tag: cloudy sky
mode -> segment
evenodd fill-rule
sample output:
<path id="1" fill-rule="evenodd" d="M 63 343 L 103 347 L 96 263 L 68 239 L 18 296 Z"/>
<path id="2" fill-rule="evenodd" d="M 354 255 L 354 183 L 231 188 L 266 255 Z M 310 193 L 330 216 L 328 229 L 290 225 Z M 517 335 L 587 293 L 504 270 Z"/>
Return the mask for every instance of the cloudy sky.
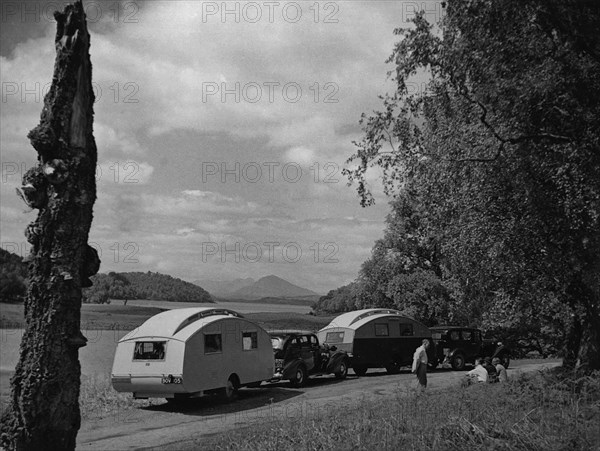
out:
<path id="1" fill-rule="evenodd" d="M 376 207 L 360 208 L 355 187 L 348 187 L 341 171 L 353 149 L 352 140 L 360 138 L 359 115 L 379 107 L 378 95 L 394 89 L 385 74 L 392 68 L 384 63 L 397 39 L 392 30 L 406 23 L 420 2 L 372 1 L 308 2 L 84 1 L 91 35 L 91 54 L 96 95 L 94 132 L 98 148 L 98 198 L 89 241 L 102 253 L 102 271 L 157 271 L 191 281 L 199 279 L 225 280 L 274 274 L 321 294 L 354 280 L 362 262 L 369 257 L 373 242 L 382 235 L 388 200 L 376 189 Z M 24 255 L 29 250 L 22 231 L 35 216 L 14 194 L 22 173 L 35 163 L 36 154 L 25 136 L 38 123 L 45 91 L 49 88 L 53 70 L 55 24 L 52 13 L 63 1 L 2 2 L 1 75 L 2 87 L 0 141 L 2 166 L 1 203 L 2 248 Z M 437 14 L 439 3 L 427 2 L 432 15 Z"/>

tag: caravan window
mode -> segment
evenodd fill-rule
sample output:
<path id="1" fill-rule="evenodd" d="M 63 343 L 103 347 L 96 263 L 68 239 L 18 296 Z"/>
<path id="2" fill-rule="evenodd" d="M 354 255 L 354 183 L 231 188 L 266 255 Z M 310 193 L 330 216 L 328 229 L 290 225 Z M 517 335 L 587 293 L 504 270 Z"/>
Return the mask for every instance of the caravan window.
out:
<path id="1" fill-rule="evenodd" d="M 389 336 L 388 324 L 375 324 L 375 335 L 378 336 Z"/>
<path id="2" fill-rule="evenodd" d="M 205 353 L 213 353 L 222 352 L 222 343 L 221 334 L 204 334 L 204 349 Z"/>
<path id="3" fill-rule="evenodd" d="M 136 342 L 135 344 L 133 360 L 164 360 L 165 354 L 166 342 L 164 341 L 159 342 L 155 341 L 150 341 L 146 342 Z"/>
<path id="4" fill-rule="evenodd" d="M 246 350 L 257 349 L 257 332 L 243 332 L 243 350 Z"/>
<path id="5" fill-rule="evenodd" d="M 339 343 L 343 342 L 344 334 L 344 332 L 328 332 L 326 336 L 326 338 L 325 342 L 328 343 Z"/>
<path id="6" fill-rule="evenodd" d="M 400 335 L 403 336 L 412 336 L 414 335 L 413 326 L 412 324 L 400 324 Z"/>

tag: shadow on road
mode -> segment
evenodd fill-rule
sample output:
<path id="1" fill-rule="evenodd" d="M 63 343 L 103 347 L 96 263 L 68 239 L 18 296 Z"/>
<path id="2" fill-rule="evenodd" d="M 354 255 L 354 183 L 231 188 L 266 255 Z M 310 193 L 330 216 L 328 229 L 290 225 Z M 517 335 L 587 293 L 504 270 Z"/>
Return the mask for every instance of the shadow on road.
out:
<path id="1" fill-rule="evenodd" d="M 335 385 L 345 381 L 327 377 L 308 378 L 306 385 L 301 388 L 292 388 L 288 382 L 281 382 L 265 384 L 257 388 L 243 388 L 238 391 L 237 398 L 233 401 L 228 401 L 218 395 L 210 395 L 198 398 L 184 399 L 173 404 L 166 401 L 162 404 L 142 407 L 141 410 L 161 412 L 174 412 L 194 416 L 205 416 L 224 415 L 264 407 L 291 399 L 301 395 L 308 389 L 324 386 Z"/>

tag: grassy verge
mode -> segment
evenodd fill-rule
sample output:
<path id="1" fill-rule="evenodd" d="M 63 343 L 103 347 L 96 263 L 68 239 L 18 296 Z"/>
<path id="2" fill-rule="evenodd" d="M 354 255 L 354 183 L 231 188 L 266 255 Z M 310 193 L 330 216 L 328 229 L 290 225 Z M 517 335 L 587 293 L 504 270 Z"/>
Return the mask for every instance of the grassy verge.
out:
<path id="1" fill-rule="evenodd" d="M 600 373 L 577 378 L 559 371 L 546 371 L 514 378 L 506 384 L 483 385 L 429 393 L 419 396 L 399 392 L 394 400 L 364 399 L 327 412 L 315 412 L 290 419 L 281 418 L 266 424 L 256 424 L 249 428 L 230 432 L 226 435 L 214 437 L 210 443 L 202 442 L 206 449 L 229 450 L 274 450 L 301 449 L 305 450 L 364 449 L 460 450 L 465 449 L 512 450 L 585 450 L 600 449 Z"/>
<path id="2" fill-rule="evenodd" d="M 104 418 L 129 409 L 144 407 L 155 404 L 160 404 L 165 403 L 163 399 L 134 400 L 131 393 L 119 393 L 114 390 L 110 382 L 110 377 L 107 373 L 102 375 L 95 375 L 90 377 L 82 376 L 79 401 L 80 405 L 82 419 L 85 420 Z"/>

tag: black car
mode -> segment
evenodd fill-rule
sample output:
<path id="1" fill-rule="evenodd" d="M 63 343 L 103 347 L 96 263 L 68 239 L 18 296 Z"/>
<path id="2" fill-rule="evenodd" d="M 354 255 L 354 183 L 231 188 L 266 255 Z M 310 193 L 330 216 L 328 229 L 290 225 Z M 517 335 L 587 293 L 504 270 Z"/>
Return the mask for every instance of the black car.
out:
<path id="1" fill-rule="evenodd" d="M 321 346 L 315 333 L 309 331 L 295 330 L 286 330 L 282 331 L 275 330 L 268 331 L 271 337 L 275 361 L 275 371 L 272 381 L 289 380 L 293 386 L 300 387 L 304 385 L 309 375 L 320 375 L 333 373 L 337 378 L 342 379 L 346 378 L 349 365 L 348 355 L 345 351 L 337 350 L 335 346 Z"/>
<path id="2" fill-rule="evenodd" d="M 508 349 L 500 342 L 483 338 L 481 330 L 474 328 L 455 326 L 440 326 L 430 328 L 432 332 L 432 337 L 436 345 L 437 355 L 439 362 L 451 364 L 452 368 L 456 370 L 464 370 L 466 363 L 474 364 L 476 357 L 496 357 L 500 358 L 502 365 L 507 369 L 510 363 L 510 354 Z"/>

